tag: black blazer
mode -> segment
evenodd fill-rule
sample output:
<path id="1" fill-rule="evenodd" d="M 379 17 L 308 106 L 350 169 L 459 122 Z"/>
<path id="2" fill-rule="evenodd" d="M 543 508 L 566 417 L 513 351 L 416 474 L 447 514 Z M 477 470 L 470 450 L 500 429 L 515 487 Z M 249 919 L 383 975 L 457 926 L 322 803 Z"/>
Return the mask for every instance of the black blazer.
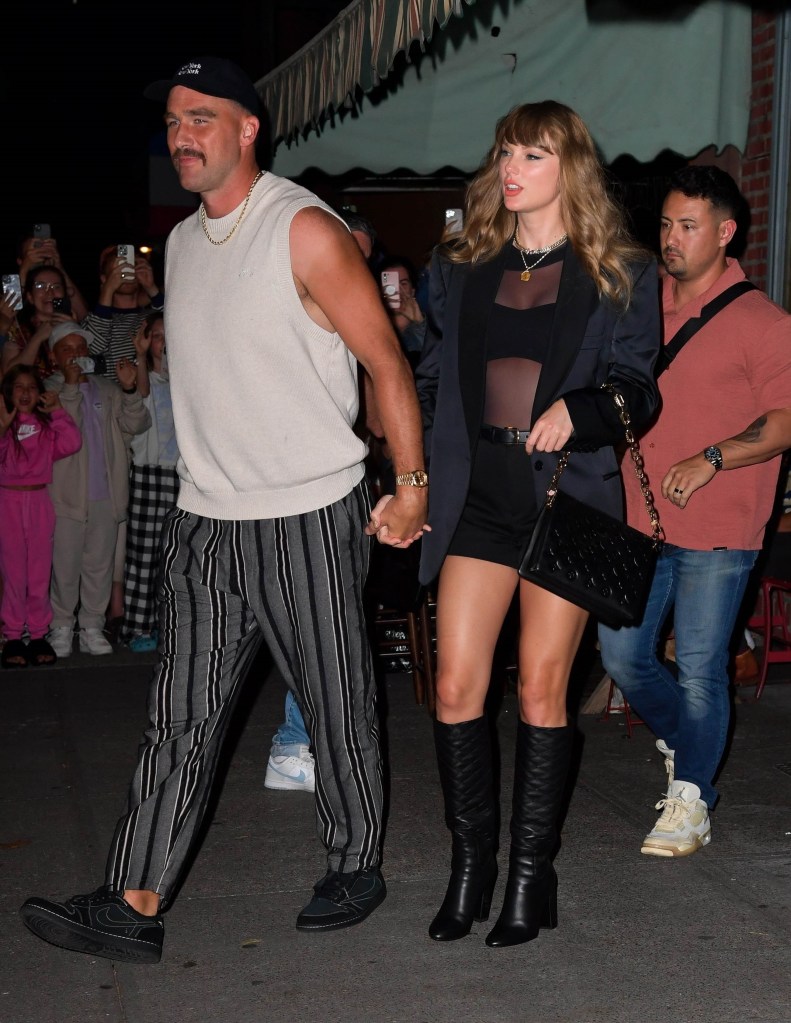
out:
<path id="1" fill-rule="evenodd" d="M 660 402 L 653 371 L 660 344 L 660 315 L 656 262 L 633 264 L 634 291 L 626 312 L 599 297 L 594 282 L 583 270 L 570 244 L 564 257 L 548 355 L 540 373 L 534 405 L 535 419 L 559 397 L 564 397 L 575 429 L 569 448 L 574 452 L 561 479 L 561 489 L 616 517 L 623 518 L 623 490 L 614 446 L 623 440 L 624 430 L 610 395 L 598 389 L 603 382 L 616 383 L 625 397 L 636 432 L 648 423 Z M 481 264 L 452 264 L 436 255 L 432 261 L 427 335 L 416 377 L 426 433 L 430 475 L 428 523 L 432 528 L 422 538 L 420 581 L 429 585 L 437 576 L 462 513 L 469 487 L 472 461 L 479 436 L 485 397 L 487 319 L 497 294 L 507 253 L 506 247 L 494 260 Z M 536 452 L 530 458 L 538 508 L 542 503 L 559 455 Z"/>

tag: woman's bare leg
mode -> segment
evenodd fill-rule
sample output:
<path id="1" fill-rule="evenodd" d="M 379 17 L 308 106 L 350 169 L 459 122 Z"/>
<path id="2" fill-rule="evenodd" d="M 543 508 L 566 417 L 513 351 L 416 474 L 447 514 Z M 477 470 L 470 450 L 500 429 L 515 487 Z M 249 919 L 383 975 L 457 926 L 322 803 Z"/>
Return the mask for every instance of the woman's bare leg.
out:
<path id="1" fill-rule="evenodd" d="M 557 821 L 564 791 L 574 732 L 567 721 L 566 696 L 569 675 L 587 620 L 588 613 L 526 581 L 520 581 L 520 719 L 517 726 L 509 875 L 499 919 L 485 941 L 490 947 L 513 946 L 536 938 L 540 928 L 557 926 L 557 877 L 550 859 L 557 837 Z"/>
<path id="2" fill-rule="evenodd" d="M 525 580 L 520 580 L 519 692 L 520 716 L 525 723 L 541 727 L 561 727 L 567 724 L 566 696 L 570 672 L 588 619 L 588 612 L 565 600 Z"/>
<path id="3" fill-rule="evenodd" d="M 490 680 L 495 647 L 518 582 L 517 570 L 494 563 L 466 557 L 449 556 L 445 560 L 440 576 L 437 598 L 437 658 L 436 715 L 440 722 L 451 724 L 472 720 L 481 716 Z"/>
<path id="4" fill-rule="evenodd" d="M 517 585 L 517 573 L 513 569 L 475 559 L 453 556 L 446 558 L 440 578 L 437 602 L 437 718 L 433 726 L 439 773 L 445 805 L 445 820 L 452 834 L 451 873 L 444 901 L 429 927 L 430 937 L 441 941 L 456 940 L 468 934 L 474 920 L 487 920 L 497 873 L 496 857 L 497 821 L 489 725 L 482 713 L 497 639 Z"/>

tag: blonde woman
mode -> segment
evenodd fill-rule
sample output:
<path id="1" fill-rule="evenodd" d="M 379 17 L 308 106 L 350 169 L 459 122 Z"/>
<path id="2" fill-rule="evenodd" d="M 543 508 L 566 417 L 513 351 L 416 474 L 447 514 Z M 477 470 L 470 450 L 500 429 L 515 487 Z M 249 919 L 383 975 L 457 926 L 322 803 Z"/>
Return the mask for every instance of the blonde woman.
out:
<path id="1" fill-rule="evenodd" d="M 622 487 L 614 447 L 624 436 L 612 399 L 598 388 L 608 380 L 625 396 L 636 428 L 648 422 L 658 403 L 652 368 L 660 345 L 657 276 L 655 261 L 631 240 L 619 210 L 609 197 L 591 136 L 578 114 L 556 101 L 519 105 L 498 123 L 493 145 L 467 192 L 463 231 L 438 250 L 432 266 L 429 339 L 417 377 L 425 416 L 432 429 L 429 531 L 423 537 L 421 577 L 425 584 L 438 578 L 438 660 L 436 744 L 447 822 L 452 834 L 452 867 L 446 896 L 428 931 L 438 941 L 466 936 L 474 920 L 487 920 L 497 874 L 497 832 L 489 724 L 483 714 L 494 649 L 507 611 L 517 590 L 520 604 L 519 709 L 509 872 L 499 919 L 485 941 L 492 947 L 512 945 L 535 939 L 541 926 L 555 927 L 557 879 L 551 861 L 572 744 L 566 706 L 567 679 L 588 617 L 584 610 L 519 578 L 517 569 L 543 501 L 559 452 L 567 446 L 574 452 L 561 484 L 570 494 L 613 515 L 622 516 Z"/>

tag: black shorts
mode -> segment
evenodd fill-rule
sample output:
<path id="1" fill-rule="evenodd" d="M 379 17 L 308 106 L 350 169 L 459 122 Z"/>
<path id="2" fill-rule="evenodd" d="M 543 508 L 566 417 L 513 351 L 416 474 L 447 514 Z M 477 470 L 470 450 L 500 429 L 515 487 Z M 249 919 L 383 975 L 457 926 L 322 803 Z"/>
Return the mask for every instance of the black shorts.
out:
<path id="1" fill-rule="evenodd" d="M 485 560 L 517 569 L 530 538 L 540 510 L 537 506 L 532 477 L 533 469 L 523 444 L 510 445 L 498 444 L 479 438 L 472 469 L 469 494 L 447 554 Z"/>

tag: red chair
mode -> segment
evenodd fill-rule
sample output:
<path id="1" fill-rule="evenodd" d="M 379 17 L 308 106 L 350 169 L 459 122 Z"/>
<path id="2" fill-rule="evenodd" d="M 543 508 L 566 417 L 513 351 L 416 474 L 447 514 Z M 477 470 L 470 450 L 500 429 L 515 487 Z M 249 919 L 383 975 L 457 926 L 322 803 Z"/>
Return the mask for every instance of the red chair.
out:
<path id="1" fill-rule="evenodd" d="M 784 597 L 786 593 L 791 594 L 791 580 L 782 579 L 766 576 L 761 581 L 761 611 L 748 620 L 748 628 L 760 634 L 762 638 L 762 662 L 754 699 L 759 699 L 764 689 L 769 665 L 773 663 L 791 663 L 791 631 L 788 624 L 788 611 Z M 783 649 L 772 649 L 773 642 L 781 644 Z"/>
<path id="2" fill-rule="evenodd" d="M 611 678 L 610 680 L 608 696 L 602 720 L 607 721 L 613 713 L 623 712 L 626 724 L 628 738 L 632 737 L 633 728 L 638 725 L 643 725 L 646 723 L 632 711 L 628 702 L 624 694 L 619 690 L 623 703 L 616 707 L 613 702 L 616 684 Z"/>

